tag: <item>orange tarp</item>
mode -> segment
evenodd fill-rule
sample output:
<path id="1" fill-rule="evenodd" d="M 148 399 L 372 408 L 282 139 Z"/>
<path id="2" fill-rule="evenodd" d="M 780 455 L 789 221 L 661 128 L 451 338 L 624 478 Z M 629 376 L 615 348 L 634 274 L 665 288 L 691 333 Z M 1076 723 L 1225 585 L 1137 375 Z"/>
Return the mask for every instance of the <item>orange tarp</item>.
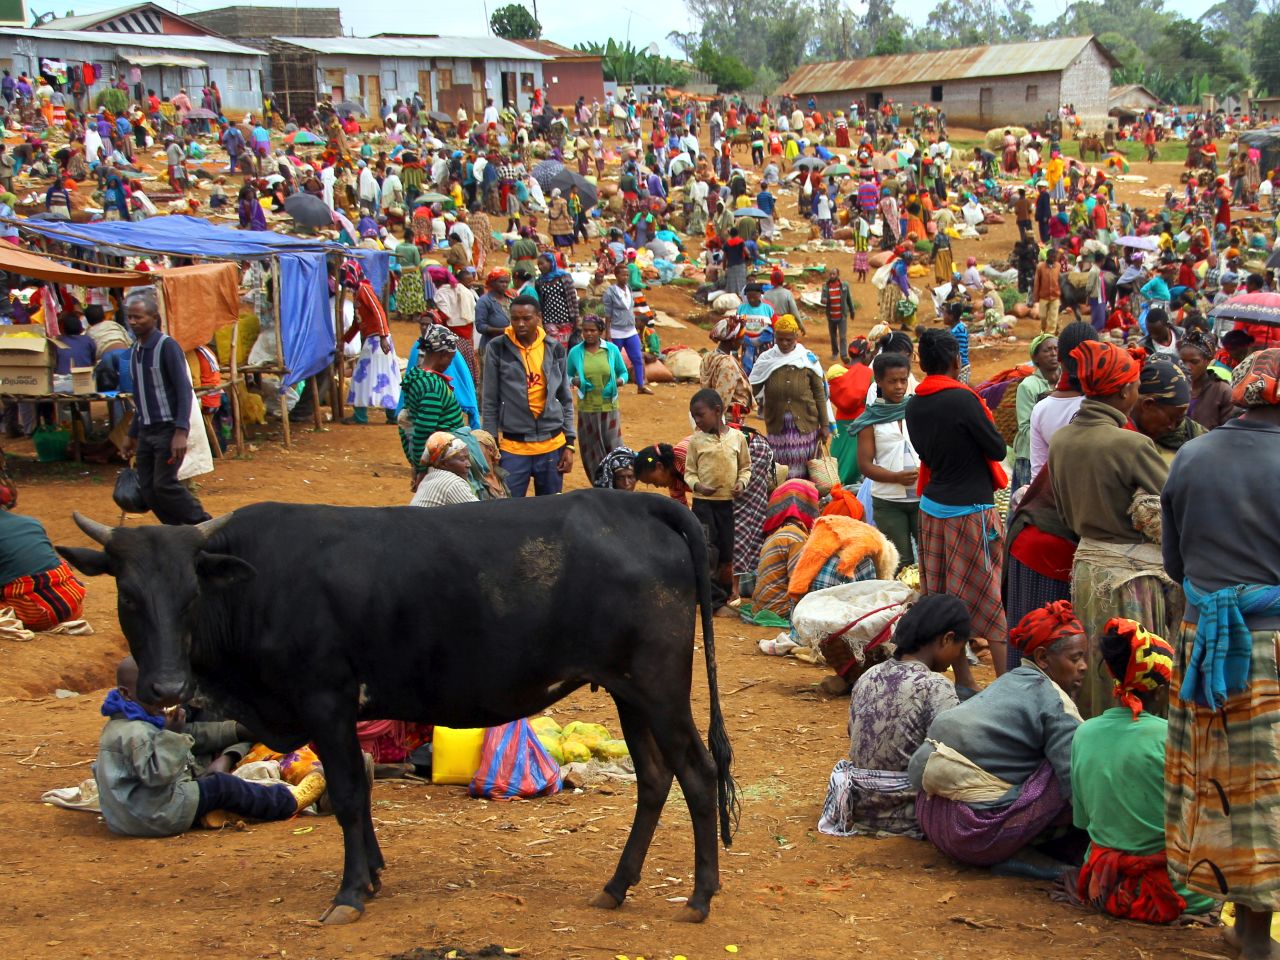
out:
<path id="1" fill-rule="evenodd" d="M 92 272 L 68 266 L 44 255 L 18 248 L 7 242 L 0 242 L 0 269 L 23 276 L 60 283 L 94 287 L 120 287 L 146 285 L 154 282 L 150 274 L 132 271 L 112 272 Z"/>
<path id="2" fill-rule="evenodd" d="M 156 270 L 150 274 L 161 293 L 166 332 L 186 351 L 209 343 L 219 327 L 233 325 L 238 321 L 240 309 L 240 269 L 235 263 L 222 262 Z"/>

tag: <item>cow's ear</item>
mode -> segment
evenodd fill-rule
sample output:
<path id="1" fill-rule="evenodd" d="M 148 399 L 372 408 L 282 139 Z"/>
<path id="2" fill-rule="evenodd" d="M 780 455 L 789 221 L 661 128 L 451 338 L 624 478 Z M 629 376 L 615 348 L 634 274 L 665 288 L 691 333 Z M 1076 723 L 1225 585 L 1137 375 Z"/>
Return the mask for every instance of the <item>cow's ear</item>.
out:
<path id="1" fill-rule="evenodd" d="M 251 580 L 256 576 L 256 569 L 244 560 L 230 555 L 200 552 L 195 560 L 199 578 L 221 588 L 225 588 Z"/>
<path id="2" fill-rule="evenodd" d="M 78 571 L 89 576 L 94 576 L 113 573 L 110 557 L 105 552 L 88 548 L 56 546 L 55 550 L 72 566 Z"/>

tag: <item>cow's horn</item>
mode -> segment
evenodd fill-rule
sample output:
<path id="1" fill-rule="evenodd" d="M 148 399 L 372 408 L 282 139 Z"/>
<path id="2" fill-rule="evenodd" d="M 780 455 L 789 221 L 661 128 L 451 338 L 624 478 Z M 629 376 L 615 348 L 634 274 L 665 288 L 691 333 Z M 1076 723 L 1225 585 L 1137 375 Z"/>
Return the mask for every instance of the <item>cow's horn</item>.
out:
<path id="1" fill-rule="evenodd" d="M 196 525 L 196 529 L 200 532 L 206 541 L 211 537 L 231 519 L 232 513 L 228 513 L 203 522 Z"/>
<path id="2" fill-rule="evenodd" d="M 93 540 L 104 546 L 110 541 L 113 531 L 111 527 L 82 515 L 78 512 L 73 512 L 73 520 L 80 529 Z"/>

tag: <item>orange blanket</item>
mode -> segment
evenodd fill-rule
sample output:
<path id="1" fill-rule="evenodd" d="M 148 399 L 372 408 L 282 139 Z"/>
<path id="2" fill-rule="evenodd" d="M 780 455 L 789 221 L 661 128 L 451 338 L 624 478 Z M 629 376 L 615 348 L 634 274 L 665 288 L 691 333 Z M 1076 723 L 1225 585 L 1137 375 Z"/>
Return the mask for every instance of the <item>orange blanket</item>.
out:
<path id="1" fill-rule="evenodd" d="M 892 580 L 898 561 L 897 551 L 878 529 L 861 521 L 841 516 L 821 516 L 815 523 L 798 559 L 789 581 L 788 594 L 796 600 L 805 595 L 818 572 L 834 555 L 838 555 L 837 571 L 851 580 L 859 563 L 871 556 L 875 561 L 879 578 Z"/>

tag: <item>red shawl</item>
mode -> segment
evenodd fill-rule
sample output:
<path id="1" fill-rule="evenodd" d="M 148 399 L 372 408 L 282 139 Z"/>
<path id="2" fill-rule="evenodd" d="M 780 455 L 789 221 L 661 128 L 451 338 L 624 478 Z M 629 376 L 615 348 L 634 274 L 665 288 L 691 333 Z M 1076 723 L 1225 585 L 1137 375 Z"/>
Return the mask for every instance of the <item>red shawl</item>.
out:
<path id="1" fill-rule="evenodd" d="M 970 387 L 951 377 L 940 375 L 929 375 L 916 387 L 915 396 L 927 396 L 951 389 L 967 391 L 979 400 L 988 418 L 994 423 L 994 416 L 980 396 Z M 1008 484 L 1008 478 L 1001 463 L 996 461 L 988 461 L 988 466 L 994 490 L 1005 488 Z M 931 478 L 931 469 L 922 459 L 919 466 L 917 485 L 917 494 L 922 496 Z"/>

